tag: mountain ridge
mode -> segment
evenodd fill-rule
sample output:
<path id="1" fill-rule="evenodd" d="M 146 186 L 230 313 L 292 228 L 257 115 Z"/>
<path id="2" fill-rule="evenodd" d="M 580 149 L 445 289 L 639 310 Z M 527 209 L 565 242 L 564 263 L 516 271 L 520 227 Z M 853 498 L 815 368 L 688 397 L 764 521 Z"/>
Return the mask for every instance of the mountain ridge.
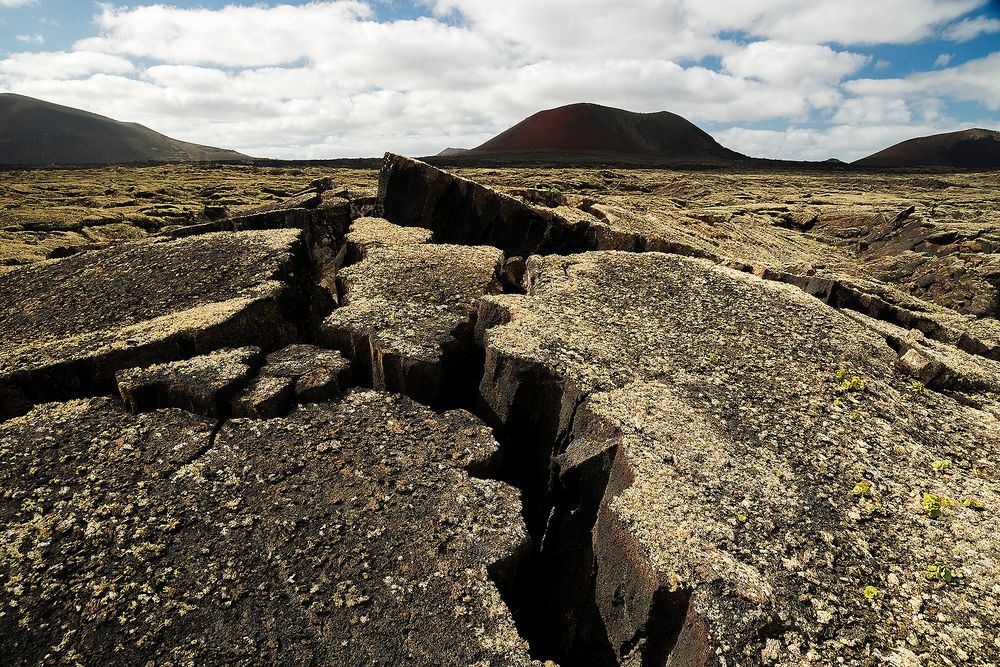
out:
<path id="1" fill-rule="evenodd" d="M 0 93 L 0 164 L 34 166 L 53 165 L 122 164 L 142 162 L 195 162 L 225 160 L 245 160 L 251 158 L 238 152 L 173 139 L 137 123 L 118 121 L 98 114 L 13 93 Z"/>

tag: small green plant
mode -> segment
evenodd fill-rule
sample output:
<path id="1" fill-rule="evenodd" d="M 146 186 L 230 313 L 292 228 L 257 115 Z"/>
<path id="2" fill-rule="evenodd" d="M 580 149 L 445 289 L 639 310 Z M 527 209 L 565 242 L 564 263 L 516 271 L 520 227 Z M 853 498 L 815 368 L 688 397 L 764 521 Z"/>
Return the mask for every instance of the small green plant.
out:
<path id="1" fill-rule="evenodd" d="M 932 463 L 932 467 L 934 471 L 939 472 L 944 472 L 951 468 L 952 464 L 950 460 L 937 460 Z"/>
<path id="2" fill-rule="evenodd" d="M 931 565 L 927 567 L 924 575 L 927 580 L 949 583 L 955 578 L 950 568 L 946 566 Z"/>
<path id="3" fill-rule="evenodd" d="M 842 380 L 839 388 L 841 392 L 850 393 L 855 393 L 865 391 L 867 388 L 867 384 L 865 380 L 855 374 L 850 379 L 846 379 L 846 377 Z"/>
<path id="4" fill-rule="evenodd" d="M 977 511 L 985 511 L 985 504 L 971 497 L 963 501 L 962 505 L 967 508 Z"/>
<path id="5" fill-rule="evenodd" d="M 747 515 L 743 514 L 738 514 L 737 517 L 738 521 L 742 523 L 746 523 L 748 519 Z"/>
<path id="6" fill-rule="evenodd" d="M 719 361 L 720 357 L 719 351 L 717 350 L 709 354 L 706 359 L 709 364 L 715 364 Z"/>
<path id="7" fill-rule="evenodd" d="M 872 484 L 867 481 L 859 481 L 854 486 L 851 492 L 852 495 L 863 497 L 872 497 Z"/>
<path id="8" fill-rule="evenodd" d="M 867 599 L 872 600 L 877 600 L 881 597 L 881 593 L 879 589 L 871 585 L 867 585 L 863 590 L 863 594 Z"/>
<path id="9" fill-rule="evenodd" d="M 924 384 L 920 381 L 916 381 L 911 384 L 910 390 L 911 394 L 915 396 L 924 394 L 926 388 Z"/>
<path id="10" fill-rule="evenodd" d="M 953 505 L 952 501 L 945 497 L 930 493 L 924 493 L 922 497 L 921 504 L 924 512 L 931 518 L 938 518 L 941 514 L 942 507 Z"/>
<path id="11" fill-rule="evenodd" d="M 856 411 L 851 413 L 850 417 L 852 421 L 859 421 L 862 419 L 862 415 L 858 412 Z"/>
<path id="12" fill-rule="evenodd" d="M 848 376 L 848 372 L 842 369 L 838 369 L 835 374 L 837 381 L 844 381 Z"/>
<path id="13" fill-rule="evenodd" d="M 885 513 L 884 508 L 878 501 L 874 501 L 866 504 L 865 509 L 869 515 L 873 515 L 877 514 L 884 515 Z"/>

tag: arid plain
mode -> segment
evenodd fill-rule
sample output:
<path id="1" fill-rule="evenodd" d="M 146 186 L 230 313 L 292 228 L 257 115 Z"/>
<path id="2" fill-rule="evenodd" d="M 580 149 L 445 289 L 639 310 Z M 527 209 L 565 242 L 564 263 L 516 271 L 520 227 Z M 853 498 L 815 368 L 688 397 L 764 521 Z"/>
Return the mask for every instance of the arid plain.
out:
<path id="1" fill-rule="evenodd" d="M 748 264 L 827 271 L 836 269 L 882 281 L 888 289 L 897 289 L 968 314 L 997 316 L 1000 236 L 995 219 L 1000 179 L 998 172 L 902 171 L 675 170 L 606 168 L 448 168 L 451 172 L 542 205 L 590 209 L 590 203 L 634 231 L 651 231 Z M 280 200 L 318 178 L 330 176 L 337 189 L 347 189 L 354 200 L 374 199 L 378 186 L 378 169 L 340 169 L 320 166 L 288 167 L 171 165 L 139 168 L 52 169 L 5 172 L 0 180 L 0 269 L 140 238 L 155 232 L 233 215 Z M 873 221 L 892 221 L 902 215 L 900 227 L 887 236 Z"/>

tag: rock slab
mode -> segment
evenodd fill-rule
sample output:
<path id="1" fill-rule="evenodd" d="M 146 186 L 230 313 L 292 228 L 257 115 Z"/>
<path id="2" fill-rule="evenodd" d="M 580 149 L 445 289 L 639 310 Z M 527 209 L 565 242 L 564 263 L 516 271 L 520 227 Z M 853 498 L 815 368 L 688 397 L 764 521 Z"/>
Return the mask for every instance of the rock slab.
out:
<path id="1" fill-rule="evenodd" d="M 65 661 L 107 664 L 407 664 L 532 665 L 498 590 L 526 540 L 516 490 L 501 483 L 470 478 L 467 469 L 487 469 L 497 447 L 488 430 L 466 412 L 435 414 L 404 397 L 356 391 L 333 403 L 305 407 L 282 419 L 229 421 L 213 438 L 213 422 L 174 409 L 132 416 L 105 398 L 39 406 L 28 415 L 0 423 L 0 592 L 0 663 L 18 665 Z"/>
<path id="2" fill-rule="evenodd" d="M 453 400 L 446 395 L 465 391 L 467 401 L 472 398 L 477 379 L 469 376 L 475 374 L 472 344 L 472 328 L 478 302 L 482 296 L 500 291 L 499 275 L 504 255 L 496 248 L 430 244 L 370 248 L 364 260 L 341 271 L 338 278 L 343 305 L 328 316 L 321 327 L 321 340 L 328 346 L 339 350 L 352 361 L 356 379 L 375 388 L 404 393 L 423 403 L 437 406 L 441 400 Z"/>
<path id="3" fill-rule="evenodd" d="M 529 494 L 526 515 L 533 534 L 543 534 L 539 600 L 570 636 L 591 631 L 594 621 L 584 613 L 593 604 L 608 639 L 608 659 L 623 664 L 717 664 L 816 665 L 886 661 L 890 664 L 988 664 L 1000 659 L 995 631 L 1000 624 L 998 515 L 978 509 L 1000 504 L 990 462 L 999 457 L 1000 425 L 996 415 L 913 384 L 880 332 L 792 288 L 698 260 L 656 253 L 600 253 L 529 259 L 526 296 L 489 296 L 481 302 L 477 331 L 486 349 L 486 371 L 481 385 L 482 409 L 507 434 L 541 433 L 553 446 L 555 470 L 548 489 Z M 574 565 L 594 581 L 594 600 L 581 599 L 565 573 Z M 589 547 L 586 562 L 573 561 L 559 545 L 574 540 L 577 557 Z"/>
<path id="4" fill-rule="evenodd" d="M 252 345 L 273 349 L 302 336 L 302 312 L 307 311 L 308 289 L 303 283 L 309 274 L 307 254 L 300 240 L 300 229 L 205 234 L 173 241 L 141 241 L 43 263 L 0 275 L 0 302 L 8 304 L 0 318 L 0 392 L 21 397 L 21 405 L 91 393 L 112 393 L 117 370 L 185 358 L 224 347 Z"/>

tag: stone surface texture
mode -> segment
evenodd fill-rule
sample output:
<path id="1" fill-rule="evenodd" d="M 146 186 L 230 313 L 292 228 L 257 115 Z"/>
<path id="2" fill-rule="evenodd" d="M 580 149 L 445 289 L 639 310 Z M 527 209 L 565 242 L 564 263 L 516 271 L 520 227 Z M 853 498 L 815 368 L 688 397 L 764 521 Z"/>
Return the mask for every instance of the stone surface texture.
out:
<path id="1" fill-rule="evenodd" d="M 499 248 L 509 255 L 526 255 L 533 252 L 548 253 L 566 245 L 576 250 L 587 250 L 588 219 L 576 225 L 544 207 L 533 206 L 480 184 L 450 174 L 413 159 L 386 153 L 379 181 L 377 213 L 394 224 L 432 230 L 436 242 L 471 245 L 489 245 Z"/>
<path id="2" fill-rule="evenodd" d="M 650 629 L 672 593 L 688 604 L 675 651 L 699 664 L 867 664 L 987 664 L 1000 658 L 996 629 L 1000 624 L 998 515 L 962 506 L 969 497 L 994 507 L 1000 500 L 996 485 L 981 472 L 999 455 L 1000 425 L 995 414 L 933 391 L 917 390 L 880 333 L 789 286 L 760 279 L 704 261 L 663 254 L 602 253 L 529 259 L 526 296 L 494 296 L 483 301 L 477 326 L 487 354 L 481 394 L 487 410 L 501 424 L 525 417 L 512 413 L 543 375 L 558 398 L 561 451 L 555 451 L 559 478 L 603 456 L 608 481 L 593 531 L 596 603 L 621 664 L 656 649 Z M 933 519 L 921 505 L 928 492 L 950 500 Z M 928 567 L 945 567 L 956 577 L 946 582 L 927 579 Z M 849 391 L 842 386 L 856 376 L 865 384 Z M 548 531 L 558 529 L 558 510 L 549 518 Z"/>
<path id="3" fill-rule="evenodd" d="M 29 415 L 0 424 L 2 471 L 0 578 L 0 660 L 9 665 L 68 662 L 111 664 L 383 664 L 532 665 L 491 577 L 503 578 L 504 563 L 517 556 L 525 538 L 516 491 L 501 483 L 470 478 L 466 468 L 486 465 L 497 447 L 488 430 L 467 413 L 435 414 L 403 397 L 357 391 L 334 403 L 306 407 L 281 420 L 231 420 L 212 438 L 212 423 L 176 409 L 132 416 L 105 398 L 39 406 Z"/>
<path id="4" fill-rule="evenodd" d="M 115 374 L 119 392 L 127 408 L 134 413 L 143 412 L 159 408 L 178 408 L 209 417 L 219 417 L 225 413 L 229 400 L 247 381 L 255 366 L 259 365 L 261 350 L 255 347 L 235 348 L 226 348 L 187 360 L 124 370 Z"/>
<path id="5" fill-rule="evenodd" d="M 358 262 L 365 257 L 369 249 L 378 247 L 414 245 L 430 243 L 434 234 L 430 230 L 419 227 L 404 227 L 393 224 L 382 218 L 363 217 L 353 221 L 346 239 L 349 249 Z"/>
<path id="6" fill-rule="evenodd" d="M 434 404 L 448 383 L 455 381 L 451 374 L 461 372 L 462 359 L 450 359 L 465 356 L 463 348 L 471 343 L 471 328 L 478 302 L 482 296 L 500 291 L 499 273 L 503 260 L 503 253 L 491 247 L 422 244 L 371 248 L 362 262 L 342 270 L 339 275 L 342 306 L 332 312 L 322 325 L 321 336 L 326 344 L 343 352 L 352 361 L 357 378 L 369 378 L 373 388 L 402 392 L 428 404 Z"/>
<path id="7" fill-rule="evenodd" d="M 1000 664 L 1000 316 L 996 173 L 856 172 L 845 166 L 708 170 L 488 166 L 451 172 L 388 153 L 376 186 L 373 171 L 257 166 L 101 171 L 11 173 L 0 187 L 0 527 L 0 664 L 226 664 L 630 667 L 973 666 Z"/>
<path id="8" fill-rule="evenodd" d="M 139 241 L 104 250 L 37 264 L 0 276 L 0 301 L 6 305 L 0 319 L 0 386 L 11 387 L 33 399 L 55 398 L 100 387 L 102 382 L 111 384 L 116 370 L 181 358 L 225 346 L 254 345 L 272 348 L 299 336 L 296 312 L 304 306 L 302 281 L 308 272 L 298 229 L 206 234 L 168 242 Z"/>

